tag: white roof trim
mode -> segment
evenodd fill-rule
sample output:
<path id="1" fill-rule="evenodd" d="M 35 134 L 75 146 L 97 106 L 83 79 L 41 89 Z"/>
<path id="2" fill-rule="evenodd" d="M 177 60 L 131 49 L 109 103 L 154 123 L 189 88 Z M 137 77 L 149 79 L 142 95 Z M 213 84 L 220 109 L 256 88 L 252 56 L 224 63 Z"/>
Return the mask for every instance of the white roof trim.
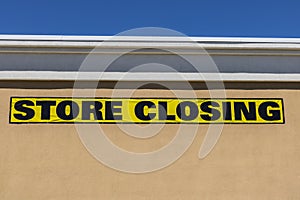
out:
<path id="1" fill-rule="evenodd" d="M 11 80 L 15 81 L 19 80 L 32 81 L 72 81 L 76 80 L 81 81 L 98 81 L 101 75 L 101 81 L 173 81 L 177 82 L 188 81 L 221 81 L 219 80 L 234 82 L 245 82 L 249 81 L 254 82 L 300 82 L 300 74 L 283 74 L 243 73 L 223 73 L 219 74 L 213 73 L 205 73 L 201 74 L 193 73 L 151 73 L 153 72 L 145 73 L 132 73 L 110 72 L 63 72 L 41 71 L 0 71 L 0 81 L 7 81 Z"/>
<path id="2" fill-rule="evenodd" d="M 12 40 L 35 41 L 91 41 L 103 41 L 108 40 L 129 41 L 127 42 L 134 41 L 140 41 L 151 42 L 155 41 L 162 42 L 188 42 L 192 41 L 201 42 L 243 42 L 248 43 L 246 42 L 257 43 L 300 43 L 300 38 L 262 38 L 240 37 L 184 37 L 168 36 L 170 37 L 162 36 L 82 36 L 60 35 L 10 35 L 0 34 L 0 40 Z"/>

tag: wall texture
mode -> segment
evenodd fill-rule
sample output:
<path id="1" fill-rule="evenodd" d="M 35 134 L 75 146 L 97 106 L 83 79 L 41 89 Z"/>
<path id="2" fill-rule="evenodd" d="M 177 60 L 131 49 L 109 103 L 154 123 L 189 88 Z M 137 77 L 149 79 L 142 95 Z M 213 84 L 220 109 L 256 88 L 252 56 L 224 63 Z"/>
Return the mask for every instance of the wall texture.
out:
<path id="1" fill-rule="evenodd" d="M 211 153 L 204 160 L 199 160 L 197 156 L 208 125 L 200 125 L 196 138 L 192 145 L 180 159 L 170 166 L 159 171 L 145 174 L 129 174 L 116 171 L 105 166 L 93 158 L 87 151 L 79 139 L 74 125 L 70 124 L 8 124 L 10 96 L 72 96 L 72 89 L 9 89 L 1 88 L 0 93 L 0 127 L 0 199 L 5 200 L 30 199 L 60 200 L 93 199 L 156 199 L 229 199 L 233 200 L 250 199 L 279 199 L 300 199 L 300 152 L 299 117 L 300 109 L 299 105 L 300 91 L 296 89 L 250 90 L 235 89 L 226 91 L 227 97 L 247 98 L 251 97 L 284 98 L 286 124 L 257 124 L 225 125 L 220 139 Z M 127 150 L 137 152 L 146 152 L 155 150 L 167 144 L 173 137 L 179 125 L 173 124 L 165 125 L 159 134 L 149 139 L 135 139 L 125 134 L 115 125 L 101 125 L 106 132 L 108 137 L 117 145 Z M 141 89 L 134 92 L 135 97 L 164 97 L 173 97 L 172 93 L 166 90 Z M 107 97 L 111 95 L 112 89 L 98 89 L 95 95 Z M 198 98 L 209 97 L 207 90 L 196 90 Z M 183 95 L 188 96 L 190 91 L 179 91 Z"/>

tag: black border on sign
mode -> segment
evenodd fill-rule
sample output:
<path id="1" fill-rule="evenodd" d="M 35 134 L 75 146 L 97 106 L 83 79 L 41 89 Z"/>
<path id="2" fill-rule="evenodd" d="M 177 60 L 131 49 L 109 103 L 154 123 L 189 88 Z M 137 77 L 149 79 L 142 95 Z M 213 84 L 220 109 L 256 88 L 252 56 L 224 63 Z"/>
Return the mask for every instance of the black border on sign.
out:
<path id="1" fill-rule="evenodd" d="M 19 96 L 11 96 L 10 98 L 9 113 L 9 124 L 186 124 L 193 125 L 198 124 L 196 125 L 205 124 L 285 124 L 285 116 L 284 103 L 283 98 L 183 98 L 153 97 L 137 97 L 133 98 L 121 97 L 116 98 L 100 97 L 43 97 L 41 96 L 37 97 L 33 96 L 29 97 Z M 201 123 L 179 122 L 11 122 L 11 111 L 12 99 L 14 98 L 32 98 L 39 99 L 43 98 L 54 99 L 117 99 L 167 99 L 188 100 L 197 100 L 201 99 L 206 100 L 280 100 L 282 105 L 282 115 L 283 117 L 282 122 L 270 122 L 262 123 L 258 122 L 258 123 L 251 122 L 247 123 L 243 122 L 227 122 L 229 123 L 223 122 L 207 122 Z"/>

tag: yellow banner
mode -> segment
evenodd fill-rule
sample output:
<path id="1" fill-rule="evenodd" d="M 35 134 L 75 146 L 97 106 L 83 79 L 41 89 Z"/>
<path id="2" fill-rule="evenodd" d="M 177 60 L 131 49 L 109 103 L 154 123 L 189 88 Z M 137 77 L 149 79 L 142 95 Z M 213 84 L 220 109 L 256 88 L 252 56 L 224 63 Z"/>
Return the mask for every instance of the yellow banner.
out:
<path id="1" fill-rule="evenodd" d="M 270 99 L 266 98 L 248 99 L 233 98 L 225 99 L 186 99 L 164 98 L 74 98 L 70 97 L 66 98 L 56 97 L 11 97 L 10 108 L 10 123 L 181 123 L 196 124 L 219 123 L 253 123 L 257 124 L 266 123 L 271 123 L 284 124 L 284 119 L 283 100 L 278 98 Z"/>

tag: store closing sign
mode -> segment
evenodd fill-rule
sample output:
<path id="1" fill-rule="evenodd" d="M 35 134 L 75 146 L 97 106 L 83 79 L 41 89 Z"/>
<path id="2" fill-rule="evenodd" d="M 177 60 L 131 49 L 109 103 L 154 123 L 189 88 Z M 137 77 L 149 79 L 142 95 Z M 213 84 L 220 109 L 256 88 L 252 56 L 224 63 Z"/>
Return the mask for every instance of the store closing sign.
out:
<path id="1" fill-rule="evenodd" d="M 256 98 L 246 99 L 240 98 L 218 99 L 191 99 L 161 98 L 94 98 L 52 97 L 11 97 L 10 108 L 10 123 L 103 123 L 101 124 L 110 123 L 175 123 L 202 124 L 213 123 L 238 124 L 249 123 L 262 124 L 267 123 L 284 124 L 284 118 L 283 99 L 277 98 Z"/>

